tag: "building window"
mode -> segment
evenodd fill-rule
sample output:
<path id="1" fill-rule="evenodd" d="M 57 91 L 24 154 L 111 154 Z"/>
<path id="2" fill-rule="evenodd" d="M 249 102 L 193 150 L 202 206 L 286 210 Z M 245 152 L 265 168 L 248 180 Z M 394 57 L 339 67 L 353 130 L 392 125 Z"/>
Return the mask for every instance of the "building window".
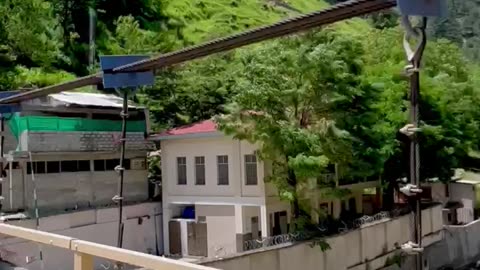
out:
<path id="1" fill-rule="evenodd" d="M 50 173 L 60 173 L 60 161 L 48 161 L 47 164 L 47 172 Z"/>
<path id="2" fill-rule="evenodd" d="M 106 162 L 105 170 L 108 171 L 112 171 L 116 168 L 115 167 L 119 165 L 120 161 L 119 159 L 107 159 Z"/>
<path id="3" fill-rule="evenodd" d="M 90 171 L 90 160 L 79 160 L 78 163 L 78 171 Z"/>
<path id="4" fill-rule="evenodd" d="M 46 172 L 46 162 L 44 161 L 37 161 L 33 162 L 33 172 L 36 174 L 45 174 Z M 27 165 L 27 174 L 31 174 L 32 172 L 32 163 L 28 162 Z"/>
<path id="5" fill-rule="evenodd" d="M 61 171 L 64 172 L 74 172 L 78 171 L 78 162 L 76 161 L 71 161 L 67 160 L 65 161 L 61 161 Z"/>
<path id="6" fill-rule="evenodd" d="M 228 156 L 226 155 L 219 155 L 221 156 L 217 156 L 218 181 L 218 185 L 229 185 L 229 179 L 228 160 Z"/>
<path id="7" fill-rule="evenodd" d="M 94 160 L 94 171 L 111 171 L 115 170 L 115 167 L 119 165 L 121 160 L 117 159 L 108 159 L 106 160 L 102 159 L 100 160 Z M 124 159 L 124 166 L 125 170 L 130 170 L 131 164 L 131 160 L 129 159 Z M 86 167 L 86 164 L 82 165 Z"/>
<path id="8" fill-rule="evenodd" d="M 178 185 L 186 185 L 187 183 L 186 157 L 177 157 L 177 181 Z"/>
<path id="9" fill-rule="evenodd" d="M 258 184 L 257 173 L 257 160 L 256 155 L 245 155 L 245 169 L 246 181 L 246 185 L 256 185 Z"/>
<path id="10" fill-rule="evenodd" d="M 90 160 L 63 160 L 61 161 L 39 161 L 33 162 L 34 171 L 33 172 L 37 174 L 46 174 L 68 172 L 73 172 L 90 171 Z M 32 168 L 31 164 L 29 161 L 27 164 L 27 174 L 31 174 Z"/>
<path id="11" fill-rule="evenodd" d="M 105 160 L 94 160 L 94 171 L 105 171 Z"/>
<path id="12" fill-rule="evenodd" d="M 198 185 L 205 185 L 205 157 L 203 156 L 197 156 L 199 157 L 195 157 L 195 184 Z"/>

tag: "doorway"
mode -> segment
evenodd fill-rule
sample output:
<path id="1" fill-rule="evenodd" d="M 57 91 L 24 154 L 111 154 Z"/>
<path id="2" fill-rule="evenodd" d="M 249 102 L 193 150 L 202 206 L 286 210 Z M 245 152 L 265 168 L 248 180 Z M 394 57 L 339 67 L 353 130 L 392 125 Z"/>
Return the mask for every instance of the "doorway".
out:
<path id="1" fill-rule="evenodd" d="M 287 212 L 285 211 L 281 211 L 279 212 L 275 212 L 274 215 L 274 220 L 273 224 L 272 233 L 273 236 L 285 234 L 288 232 L 288 227 Z"/>

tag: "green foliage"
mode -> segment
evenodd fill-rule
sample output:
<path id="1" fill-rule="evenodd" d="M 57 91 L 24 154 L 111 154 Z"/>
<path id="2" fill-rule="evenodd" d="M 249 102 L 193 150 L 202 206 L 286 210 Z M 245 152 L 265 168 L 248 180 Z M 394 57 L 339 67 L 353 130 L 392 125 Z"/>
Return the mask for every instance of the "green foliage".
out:
<path id="1" fill-rule="evenodd" d="M 281 196 L 295 204 L 301 199 L 300 189 L 307 183 L 308 179 L 315 178 L 326 172 L 328 164 L 339 164 L 344 177 L 375 173 L 367 167 L 362 168 L 356 164 L 362 159 L 360 145 L 356 143 L 363 136 L 369 136 L 362 130 L 368 130 L 374 121 L 368 117 L 369 111 L 369 102 L 376 98 L 370 86 L 361 82 L 363 49 L 361 44 L 347 35 L 337 34 L 330 29 L 321 32 L 308 34 L 272 42 L 239 52 L 242 65 L 237 72 L 235 87 L 237 93 L 228 109 L 228 113 L 219 118 L 220 127 L 228 134 L 257 143 L 261 146 L 260 155 L 263 159 L 273 161 L 273 173 L 269 179 L 278 187 Z M 372 148 L 371 156 L 377 156 Z"/>
<path id="2" fill-rule="evenodd" d="M 11 59 L 15 59 L 15 63 L 20 63 L 28 65 L 35 65 L 47 67 L 62 59 L 63 55 L 61 51 L 62 46 L 61 33 L 58 20 L 53 15 L 53 8 L 49 3 L 42 0 L 5 0 L 0 3 L 0 40 L 0 47 L 9 54 Z"/>
<path id="3" fill-rule="evenodd" d="M 462 48 L 464 53 L 471 59 L 478 61 L 480 58 L 480 22 L 478 18 L 480 15 L 480 6 L 477 0 L 469 0 L 459 1 L 449 0 L 449 16 L 445 18 L 434 19 L 430 33 L 436 38 L 445 38 L 455 43 Z"/>
<path id="4" fill-rule="evenodd" d="M 408 122 L 408 81 L 404 73 L 405 57 L 401 42 L 404 31 L 397 26 L 398 18 L 394 13 L 387 12 L 335 24 L 317 31 L 250 46 L 246 48 L 158 71 L 155 86 L 139 90 L 136 100 L 150 109 L 154 126 L 158 130 L 190 123 L 220 115 L 220 127 L 228 134 L 260 144 L 260 158 L 272 161 L 273 174 L 267 179 L 277 186 L 281 197 L 291 202 L 296 210 L 297 224 L 301 226 L 300 208 L 308 204 L 302 196 L 306 186 L 326 171 L 329 164 L 337 163 L 342 180 L 362 180 L 381 175 L 389 182 L 404 176 L 407 170 L 402 162 L 405 150 L 396 138 L 397 130 Z M 106 0 L 3 0 L 0 4 L 0 90 L 51 85 L 93 71 L 88 62 L 89 44 L 89 11 L 96 11 L 96 54 L 158 54 L 269 23 L 291 16 L 320 9 L 328 5 L 322 0 L 150 0 L 128 1 Z M 452 168 L 467 166 L 472 154 L 480 151 L 480 113 L 477 109 L 480 104 L 480 67 L 467 59 L 480 60 L 478 43 L 480 36 L 478 0 L 452 1 L 450 18 L 434 20 L 429 30 L 433 37 L 428 46 L 422 68 L 421 115 L 423 131 L 421 135 L 422 178 L 437 177 L 445 181 L 450 179 Z M 349 191 L 332 187 L 332 183 L 314 182 L 325 191 L 322 196 L 344 197 Z"/>
<path id="5" fill-rule="evenodd" d="M 319 238 L 313 240 L 310 245 L 311 248 L 318 247 L 319 247 L 322 252 L 324 252 L 331 249 L 331 247 L 328 243 L 328 242 L 323 239 Z"/>
<path id="6" fill-rule="evenodd" d="M 16 68 L 17 76 L 16 81 L 17 79 L 17 87 L 33 88 L 42 87 L 48 86 L 75 79 L 75 75 L 63 71 L 59 71 L 49 72 L 43 69 L 39 68 L 33 68 L 29 69 L 20 66 Z"/>
<path id="7" fill-rule="evenodd" d="M 392 266 L 393 265 L 398 265 L 396 266 L 401 267 L 405 259 L 405 258 L 398 254 L 393 256 L 387 258 L 387 259 L 385 263 L 384 267 Z"/>

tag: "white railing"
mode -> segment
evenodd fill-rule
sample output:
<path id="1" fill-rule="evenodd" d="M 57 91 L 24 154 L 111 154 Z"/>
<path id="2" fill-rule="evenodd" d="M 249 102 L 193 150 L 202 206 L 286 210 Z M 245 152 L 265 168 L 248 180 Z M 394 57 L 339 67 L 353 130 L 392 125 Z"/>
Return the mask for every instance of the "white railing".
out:
<path id="1" fill-rule="evenodd" d="M 145 268 L 153 270 L 216 270 L 212 268 L 180 261 L 133 251 L 100 244 L 81 240 L 56 234 L 49 233 L 6 224 L 0 224 L 0 234 L 6 235 L 23 239 L 46 245 L 52 246 L 69 250 L 74 253 L 74 270 L 94 270 L 93 258 L 98 257 L 110 260 L 116 262 Z"/>

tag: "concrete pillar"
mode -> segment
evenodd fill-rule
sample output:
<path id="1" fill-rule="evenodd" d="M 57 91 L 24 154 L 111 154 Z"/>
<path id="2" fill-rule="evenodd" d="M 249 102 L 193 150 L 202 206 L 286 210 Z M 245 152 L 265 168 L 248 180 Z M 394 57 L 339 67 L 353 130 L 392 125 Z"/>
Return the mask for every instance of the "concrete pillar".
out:
<path id="1" fill-rule="evenodd" d="M 235 220 L 236 240 L 236 246 L 237 252 L 243 252 L 244 250 L 244 242 L 245 242 L 244 238 L 244 234 L 245 230 L 243 222 L 244 217 L 243 216 L 243 207 L 240 205 L 235 205 L 234 208 L 235 216 Z"/>
<path id="2" fill-rule="evenodd" d="M 262 205 L 261 207 L 260 205 L 260 216 L 261 228 L 261 232 L 262 238 L 264 238 L 268 237 L 269 233 L 268 219 L 268 215 L 266 207 L 266 205 Z"/>
<path id="3" fill-rule="evenodd" d="M 76 252 L 74 254 L 74 270 L 92 270 L 94 269 L 93 256 L 87 254 Z"/>
<path id="4" fill-rule="evenodd" d="M 363 191 L 359 191 L 355 194 L 356 208 L 356 213 L 361 214 L 359 213 L 363 213 Z"/>
<path id="5" fill-rule="evenodd" d="M 339 199 L 335 199 L 332 201 L 333 205 L 333 217 L 334 219 L 338 219 L 340 218 L 341 210 L 341 200 Z"/>
<path id="6" fill-rule="evenodd" d="M 167 206 L 169 205 L 165 203 L 166 206 L 163 207 L 163 238 L 164 254 L 168 255 L 170 254 L 169 235 L 169 222 L 172 216 L 172 210 Z"/>

